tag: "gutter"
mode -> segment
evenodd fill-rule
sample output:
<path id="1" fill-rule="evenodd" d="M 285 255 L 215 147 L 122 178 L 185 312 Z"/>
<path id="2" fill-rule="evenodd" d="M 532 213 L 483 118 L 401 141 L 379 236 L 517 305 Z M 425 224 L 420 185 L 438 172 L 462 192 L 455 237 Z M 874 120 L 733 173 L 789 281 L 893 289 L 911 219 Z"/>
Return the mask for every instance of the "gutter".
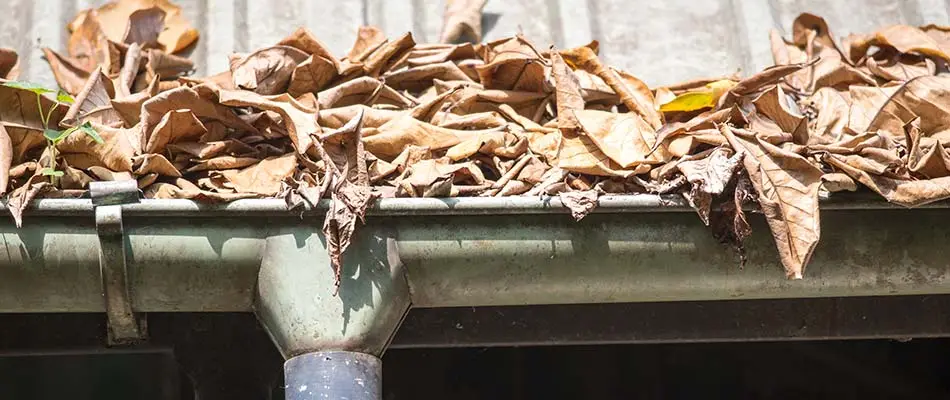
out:
<path id="1" fill-rule="evenodd" d="M 254 312 L 289 362 L 285 368 L 289 382 L 314 378 L 307 371 L 333 369 L 320 363 L 332 358 L 364 366 L 349 373 L 378 379 L 378 357 L 385 351 L 410 307 L 492 306 L 840 297 L 950 293 L 950 263 L 943 251 L 950 228 L 932 222 L 948 217 L 950 203 L 942 202 L 912 210 L 851 195 L 823 201 L 822 238 L 802 281 L 786 281 L 764 218 L 750 215 L 754 233 L 747 242 L 748 263 L 740 270 L 737 256 L 714 240 L 710 232 L 679 197 L 636 195 L 600 197 L 600 206 L 582 221 L 575 223 L 557 198 L 526 198 L 382 199 L 369 211 L 366 226 L 360 226 L 346 257 L 340 295 L 333 296 L 333 278 L 321 229 L 328 201 L 311 210 L 290 212 L 278 199 L 240 200 L 225 204 L 201 204 L 186 200 L 145 200 L 120 207 L 121 247 L 127 276 L 128 310 L 137 314 L 152 312 Z M 89 199 L 41 199 L 31 204 L 20 230 L 7 221 L 0 226 L 5 257 L 0 260 L 0 313 L 105 312 L 101 252 L 107 245 L 97 219 L 103 208 Z"/>

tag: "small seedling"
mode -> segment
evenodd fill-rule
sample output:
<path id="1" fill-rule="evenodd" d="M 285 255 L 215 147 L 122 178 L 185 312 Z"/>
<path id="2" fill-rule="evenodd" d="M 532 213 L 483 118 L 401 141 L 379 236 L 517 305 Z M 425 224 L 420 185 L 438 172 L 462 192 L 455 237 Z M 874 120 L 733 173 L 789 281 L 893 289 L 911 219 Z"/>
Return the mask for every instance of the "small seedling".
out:
<path id="1" fill-rule="evenodd" d="M 49 154 L 48 165 L 41 170 L 42 175 L 49 176 L 52 184 L 58 187 L 58 178 L 63 176 L 64 172 L 57 169 L 57 150 L 56 145 L 76 131 L 80 131 L 87 135 L 100 145 L 104 142 L 102 138 L 89 122 L 63 130 L 50 128 L 49 124 L 53 111 L 61 104 L 71 104 L 75 101 L 69 94 L 61 90 L 57 91 L 46 88 L 34 83 L 17 81 L 3 82 L 3 86 L 30 91 L 36 95 L 38 110 L 43 127 L 43 134 L 47 142 L 47 150 Z M 41 96 L 50 93 L 56 93 L 53 106 L 48 110 L 44 112 L 41 100 Z"/>

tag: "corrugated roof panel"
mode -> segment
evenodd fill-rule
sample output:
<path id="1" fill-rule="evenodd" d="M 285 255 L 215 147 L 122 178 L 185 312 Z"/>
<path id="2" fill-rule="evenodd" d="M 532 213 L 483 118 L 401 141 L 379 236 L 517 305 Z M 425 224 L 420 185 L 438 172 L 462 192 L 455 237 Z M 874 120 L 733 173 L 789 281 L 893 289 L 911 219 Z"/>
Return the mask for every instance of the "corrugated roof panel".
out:
<path id="1" fill-rule="evenodd" d="M 699 2 L 688 0 L 647 1 L 599 0 L 531 0 L 515 1 L 489 0 L 483 19 L 486 41 L 521 32 L 543 50 L 552 44 L 563 48 L 583 44 L 593 38 L 601 41 L 603 58 L 611 64 L 630 71 L 652 85 L 663 85 L 688 79 L 757 70 L 771 64 L 767 31 L 774 27 L 785 33 L 794 19 L 800 12 L 812 12 L 827 19 L 835 36 L 840 37 L 857 32 L 868 32 L 885 25 L 899 23 L 918 25 L 927 23 L 948 24 L 948 6 L 942 0 L 710 0 Z M 392 37 L 410 30 L 420 43 L 438 40 L 443 0 L 178 0 L 186 15 L 201 31 L 202 37 L 192 55 L 201 75 L 224 70 L 227 66 L 227 55 L 270 45 L 300 26 L 308 27 L 335 52 L 341 54 L 350 47 L 360 24 L 375 24 Z M 0 26 L 0 46 L 16 48 L 22 58 L 21 65 L 24 78 L 50 85 L 54 82 L 40 50 L 44 45 L 64 50 L 66 42 L 65 24 L 81 9 L 101 4 L 105 0 L 5 0 L 5 8 L 10 14 Z"/>

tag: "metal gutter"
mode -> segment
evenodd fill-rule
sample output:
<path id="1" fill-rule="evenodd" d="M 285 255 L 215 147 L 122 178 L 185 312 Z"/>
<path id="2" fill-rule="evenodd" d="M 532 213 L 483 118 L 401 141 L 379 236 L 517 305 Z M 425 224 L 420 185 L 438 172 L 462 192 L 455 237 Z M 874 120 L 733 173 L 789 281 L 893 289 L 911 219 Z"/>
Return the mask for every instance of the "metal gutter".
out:
<path id="1" fill-rule="evenodd" d="M 360 236 L 371 237 L 384 228 L 395 241 L 401 261 L 406 267 L 413 306 L 425 307 L 664 301 L 950 293 L 950 259 L 944 252 L 948 230 L 929 221 L 947 218 L 947 202 L 909 211 L 886 203 L 855 199 L 828 201 L 823 208 L 823 237 L 803 281 L 785 281 L 767 228 L 758 217 L 752 217 L 754 233 L 747 246 L 749 261 L 740 271 L 736 256 L 715 241 L 689 208 L 678 199 L 644 196 L 604 196 L 596 213 L 577 223 L 572 220 L 556 198 L 383 199 L 372 211 L 367 225 L 357 230 Z M 287 211 L 281 200 L 244 200 L 210 206 L 185 200 L 145 200 L 137 204 L 122 205 L 133 307 L 138 312 L 215 311 L 250 311 L 266 239 L 280 232 L 319 237 L 325 204 L 312 211 Z M 8 223 L 1 224 L 0 312 L 103 312 L 97 253 L 98 243 L 90 199 L 47 199 L 34 202 L 20 230 Z M 329 268 L 322 248 L 315 248 L 307 263 L 316 268 Z M 349 251 L 359 253 L 358 243 Z"/>
<path id="2" fill-rule="evenodd" d="M 181 200 L 147 200 L 130 204 L 94 204 L 92 200 L 40 200 L 31 205 L 22 228 L 0 223 L 0 313 L 107 312 L 111 341 L 147 341 L 146 312 L 253 312 L 285 358 L 285 380 L 304 388 L 324 385 L 353 393 L 350 375 L 377 383 L 382 353 L 388 348 L 411 306 L 424 308 L 670 302 L 950 294 L 950 259 L 946 246 L 950 227 L 934 223 L 950 216 L 946 202 L 912 211 L 852 196 L 825 201 L 822 214 L 823 235 L 803 280 L 786 281 L 764 218 L 750 213 L 754 233 L 747 243 L 748 263 L 740 269 L 737 256 L 720 245 L 681 199 L 655 196 L 615 196 L 602 198 L 597 212 L 576 223 L 556 198 L 384 199 L 372 209 L 366 225 L 359 228 L 343 261 L 340 291 L 335 295 L 334 276 L 322 231 L 326 202 L 309 211 L 289 211 L 280 200 L 247 200 L 211 205 Z M 360 364 L 342 376 L 328 375 L 326 371 Z M 365 399 L 379 399 L 378 390 L 367 390 Z"/>
<path id="3" fill-rule="evenodd" d="M 389 198 L 380 200 L 369 210 L 368 215 L 383 216 L 479 215 L 563 214 L 568 212 L 558 197 L 464 197 L 460 198 Z M 164 200 L 142 200 L 138 203 L 123 206 L 124 214 L 131 216 L 184 216 L 193 217 L 298 215 L 323 214 L 329 208 L 330 200 L 323 200 L 312 210 L 289 210 L 281 199 L 249 199 L 237 200 L 227 203 L 201 203 L 189 200 Z M 609 195 L 600 197 L 595 213 L 682 212 L 694 212 L 680 195 Z M 91 215 L 94 208 L 91 199 L 41 199 L 33 202 L 27 210 L 29 216 L 72 216 Z M 869 196 L 854 195 L 828 198 L 822 201 L 822 210 L 880 210 L 905 208 Z M 915 209 L 950 208 L 950 202 L 944 201 L 921 206 Z"/>

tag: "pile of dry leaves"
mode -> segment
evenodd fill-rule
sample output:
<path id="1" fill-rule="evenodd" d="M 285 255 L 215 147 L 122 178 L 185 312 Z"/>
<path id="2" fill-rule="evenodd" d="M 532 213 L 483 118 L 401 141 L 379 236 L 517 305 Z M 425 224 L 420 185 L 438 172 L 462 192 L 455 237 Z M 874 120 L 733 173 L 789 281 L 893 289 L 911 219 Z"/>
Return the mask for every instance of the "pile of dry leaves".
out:
<path id="1" fill-rule="evenodd" d="M 791 41 L 772 32 L 773 53 L 777 65 L 743 79 L 723 77 L 652 89 L 632 74 L 599 62 L 597 42 L 565 50 L 537 48 L 521 35 L 482 44 L 417 44 L 409 34 L 389 40 L 373 27 L 362 27 L 350 52 L 340 59 L 304 28 L 271 46 L 230 57 L 230 69 L 209 77 L 188 77 L 193 64 L 181 55 L 199 36 L 167 0 L 128 0 L 82 12 L 68 27 L 72 33 L 66 55 L 45 50 L 59 85 L 76 98 L 69 106 L 43 98 L 60 128 L 90 122 L 104 140 L 100 145 L 86 135 L 72 135 L 55 146 L 64 174 L 54 187 L 38 167 L 49 154 L 32 92 L 0 86 L 0 177 L 0 190 L 9 191 L 8 205 L 20 224 L 21 209 L 35 196 L 78 196 L 92 180 L 136 179 L 146 198 L 220 201 L 256 197 L 280 197 L 291 207 L 313 207 L 321 197 L 333 199 L 323 227 L 334 266 L 373 199 L 384 197 L 520 196 L 558 195 L 579 220 L 596 205 L 598 194 L 682 194 L 721 240 L 739 247 L 749 232 L 742 206 L 756 202 L 767 219 L 789 278 L 800 278 L 820 236 L 818 192 L 855 191 L 859 183 L 894 203 L 914 206 L 950 197 L 950 78 L 942 74 L 950 61 L 950 28 L 893 26 L 867 36 L 852 36 L 837 45 L 823 19 L 806 13 L 795 20 Z M 481 1 L 449 1 L 443 39 L 449 42 L 464 34 L 478 38 Z M 16 78 L 16 55 L 0 50 L 0 76 Z"/>

